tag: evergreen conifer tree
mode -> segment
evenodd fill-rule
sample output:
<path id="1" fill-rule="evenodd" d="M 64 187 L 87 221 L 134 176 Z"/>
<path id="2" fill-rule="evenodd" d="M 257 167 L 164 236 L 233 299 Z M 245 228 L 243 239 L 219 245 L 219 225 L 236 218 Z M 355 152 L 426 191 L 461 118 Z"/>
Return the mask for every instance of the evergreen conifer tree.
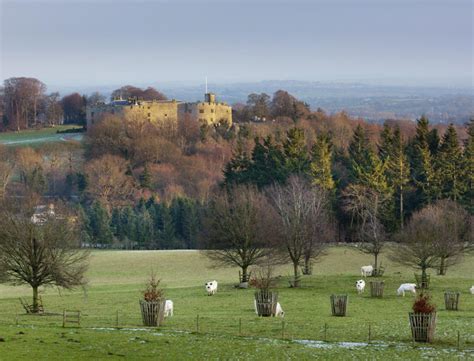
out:
<path id="1" fill-rule="evenodd" d="M 465 174 L 463 165 L 462 152 L 458 140 L 456 131 L 452 123 L 450 124 L 445 133 L 442 140 L 437 159 L 437 165 L 440 178 L 442 197 L 450 198 L 454 201 L 458 201 L 465 192 Z"/>
<path id="2" fill-rule="evenodd" d="M 317 185 L 328 191 L 333 191 L 335 188 L 335 184 L 332 173 L 332 146 L 328 134 L 320 134 L 317 138 L 312 150 L 312 159 L 310 165 L 310 171 L 312 183 Z"/>

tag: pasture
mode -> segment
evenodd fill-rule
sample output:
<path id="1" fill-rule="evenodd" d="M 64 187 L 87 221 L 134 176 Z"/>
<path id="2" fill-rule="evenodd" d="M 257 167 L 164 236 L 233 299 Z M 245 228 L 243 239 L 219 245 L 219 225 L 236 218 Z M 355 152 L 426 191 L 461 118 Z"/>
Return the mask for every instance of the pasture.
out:
<path id="1" fill-rule="evenodd" d="M 58 130 L 62 131 L 79 127 L 76 125 L 61 125 L 53 127 L 31 130 L 23 130 L 19 132 L 6 132 L 0 133 L 0 145 L 15 146 L 35 146 L 51 142 L 64 142 L 70 140 L 74 140 L 78 141 L 82 139 L 83 135 L 80 133 L 57 133 Z"/>
<path id="2" fill-rule="evenodd" d="M 0 339 L 1 359 L 53 359 L 117 359 L 121 358 L 138 359 L 149 357 L 164 359 L 257 359 L 262 357 L 272 359 L 415 359 L 423 357 L 438 359 L 474 358 L 474 295 L 469 294 L 469 287 L 474 284 L 474 256 L 465 257 L 463 263 L 448 270 L 447 276 L 436 276 L 433 270 L 431 292 L 438 307 L 438 320 L 435 342 L 429 345 L 411 343 L 408 315 L 414 296 L 397 297 L 396 290 L 401 283 L 413 281 L 413 270 L 394 265 L 382 257 L 387 272 L 383 278 L 386 284 L 385 297 L 381 299 L 371 299 L 367 278 L 366 292 L 358 296 L 354 284 L 360 278 L 360 266 L 370 264 L 371 258 L 350 247 L 331 247 L 327 256 L 315 265 L 313 276 L 303 276 L 301 289 L 289 289 L 288 285 L 291 269 L 290 265 L 277 267 L 279 300 L 285 312 L 285 318 L 257 318 L 253 308 L 253 289 L 241 290 L 234 288 L 239 270 L 231 268 L 212 269 L 208 259 L 196 251 L 93 251 L 88 276 L 89 284 L 86 290 L 62 291 L 47 288 L 41 294 L 47 316 L 26 316 L 17 297 L 30 297 L 31 291 L 25 287 L 0 286 Z M 144 284 L 151 269 L 161 278 L 166 297 L 174 301 L 174 317 L 166 319 L 164 325 L 158 329 L 142 328 L 138 303 Z M 341 318 L 331 317 L 329 299 L 331 293 L 345 293 L 349 294 L 348 315 Z M 62 309 L 82 310 L 81 327 L 62 328 Z M 443 290 L 459 290 L 461 294 L 460 311 L 444 310 Z M 207 297 L 203 282 L 214 279 L 220 283 L 216 296 Z M 460 346 L 457 339 L 459 330 Z"/>

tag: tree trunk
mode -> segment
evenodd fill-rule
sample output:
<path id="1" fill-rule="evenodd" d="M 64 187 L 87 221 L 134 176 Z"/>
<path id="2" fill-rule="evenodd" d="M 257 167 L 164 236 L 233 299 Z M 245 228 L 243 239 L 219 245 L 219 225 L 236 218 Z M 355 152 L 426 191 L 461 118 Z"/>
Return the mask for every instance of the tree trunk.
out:
<path id="1" fill-rule="evenodd" d="M 426 282 L 427 278 L 426 269 L 424 266 L 422 269 L 422 283 Z"/>
<path id="2" fill-rule="evenodd" d="M 300 281 L 299 276 L 298 266 L 298 262 L 294 262 L 293 264 L 294 268 L 294 276 L 293 287 L 298 288 L 299 286 Z"/>
<path id="3" fill-rule="evenodd" d="M 244 283 L 244 282 L 248 282 L 248 276 L 247 272 L 248 268 L 247 266 L 243 266 L 242 269 L 242 277 L 241 282 Z"/>
<path id="4" fill-rule="evenodd" d="M 374 256 L 374 267 L 375 275 L 378 275 L 378 253 L 375 253 Z"/>
<path id="5" fill-rule="evenodd" d="M 304 270 L 304 274 L 307 275 L 311 275 L 312 273 L 312 268 L 311 261 L 310 257 L 305 257 Z"/>
<path id="6" fill-rule="evenodd" d="M 39 312 L 38 303 L 38 288 L 37 286 L 33 286 L 33 298 L 32 311 L 33 313 L 37 313 Z"/>
<path id="7" fill-rule="evenodd" d="M 403 196 L 403 189 L 404 188 L 400 187 L 400 227 L 402 230 L 404 226 L 404 222 L 403 209 L 404 206 L 403 201 L 404 203 Z"/>
<path id="8" fill-rule="evenodd" d="M 440 275 L 446 275 L 446 259 L 445 257 L 441 257 L 440 259 L 439 274 Z"/>

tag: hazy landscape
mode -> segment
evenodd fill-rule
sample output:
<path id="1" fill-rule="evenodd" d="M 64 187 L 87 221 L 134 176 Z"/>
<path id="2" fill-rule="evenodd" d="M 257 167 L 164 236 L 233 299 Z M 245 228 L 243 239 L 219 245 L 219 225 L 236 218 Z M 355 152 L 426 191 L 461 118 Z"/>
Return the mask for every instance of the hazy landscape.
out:
<path id="1" fill-rule="evenodd" d="M 474 169 L 473 2 L 469 0 L 333 0 L 120 0 L 0 0 L 0 360 L 474 360 Z"/>

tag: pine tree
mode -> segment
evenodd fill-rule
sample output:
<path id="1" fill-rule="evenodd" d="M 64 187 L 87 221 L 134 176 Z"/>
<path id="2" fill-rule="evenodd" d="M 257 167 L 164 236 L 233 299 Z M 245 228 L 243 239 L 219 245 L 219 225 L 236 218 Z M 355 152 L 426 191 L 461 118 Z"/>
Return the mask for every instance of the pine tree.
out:
<path id="1" fill-rule="evenodd" d="M 122 228 L 121 217 L 121 213 L 119 208 L 115 208 L 112 210 L 111 225 L 111 229 L 115 238 L 120 241 L 124 241 L 124 233 Z"/>
<path id="2" fill-rule="evenodd" d="M 408 159 L 405 153 L 403 139 L 402 139 L 399 127 L 397 126 L 394 131 L 393 134 L 390 150 L 387 155 L 387 168 L 386 173 L 389 184 L 393 189 L 398 202 L 399 226 L 403 229 L 404 221 L 404 215 L 405 211 L 404 202 L 404 194 L 406 185 L 410 182 L 410 169 Z"/>
<path id="3" fill-rule="evenodd" d="M 147 162 L 144 166 L 143 172 L 140 176 L 140 184 L 142 188 L 146 188 L 151 189 L 152 185 L 152 181 L 151 176 L 148 165 L 148 163 Z"/>
<path id="4" fill-rule="evenodd" d="M 335 188 L 335 184 L 332 173 L 332 146 L 328 134 L 320 134 L 317 138 L 312 150 L 312 159 L 310 165 L 310 171 L 312 183 L 317 185 L 329 191 L 333 191 Z"/>
<path id="5" fill-rule="evenodd" d="M 200 225 L 199 208 L 198 203 L 194 201 L 189 200 L 185 204 L 183 211 L 183 239 L 185 243 L 187 248 L 192 249 L 196 248 L 197 244 L 197 238 L 199 233 Z"/>
<path id="6" fill-rule="evenodd" d="M 285 157 L 281 148 L 277 143 L 275 143 L 272 137 L 269 136 L 261 142 L 259 138 L 255 138 L 255 144 L 251 158 L 252 164 L 249 171 L 249 178 L 251 183 L 255 185 L 260 189 L 274 183 L 284 183 L 288 177 L 288 173 L 285 164 Z"/>
<path id="7" fill-rule="evenodd" d="M 176 242 L 176 237 L 175 228 L 172 216 L 169 208 L 163 205 L 162 210 L 162 215 L 163 227 L 162 231 L 160 235 L 161 244 L 161 248 L 168 249 L 175 248 Z"/>
<path id="8" fill-rule="evenodd" d="M 467 129 L 468 137 L 465 142 L 465 145 L 463 155 L 463 168 L 465 172 L 464 181 L 464 189 L 463 202 L 470 213 L 470 214 L 474 214 L 474 118 L 471 118 L 469 123 L 467 125 Z"/>
<path id="9" fill-rule="evenodd" d="M 368 138 L 364 129 L 362 126 L 358 125 L 355 130 L 351 141 L 348 150 L 349 154 L 349 158 L 351 173 L 351 177 L 353 181 L 357 181 L 357 174 L 361 171 L 366 172 L 370 170 L 370 147 Z"/>
<path id="10" fill-rule="evenodd" d="M 95 201 L 92 206 L 89 210 L 89 224 L 91 232 L 91 240 L 95 243 L 103 246 L 111 243 L 113 237 L 110 226 L 110 217 L 105 207 L 100 204 L 102 203 Z"/>
<path id="11" fill-rule="evenodd" d="M 121 226 L 124 237 L 128 242 L 129 246 L 133 249 L 137 239 L 136 217 L 132 207 L 127 206 L 122 209 L 121 216 Z"/>
<path id="12" fill-rule="evenodd" d="M 249 176 L 249 169 L 251 166 L 251 161 L 248 155 L 244 150 L 242 142 L 240 138 L 237 142 L 236 149 L 231 160 L 226 164 L 224 171 L 224 184 L 228 186 L 236 184 L 242 184 L 250 181 Z"/>
<path id="13" fill-rule="evenodd" d="M 457 201 L 461 198 L 465 191 L 464 189 L 465 185 L 464 177 L 465 177 L 463 164 L 462 153 L 458 140 L 456 131 L 452 123 L 450 124 L 445 133 L 442 140 L 437 159 L 437 166 L 439 170 L 442 196 Z"/>
<path id="14" fill-rule="evenodd" d="M 310 161 L 306 144 L 304 130 L 296 127 L 287 130 L 286 138 L 283 144 L 283 149 L 285 160 L 285 165 L 287 170 L 289 174 L 303 174 L 308 172 L 309 165 Z"/>
<path id="15" fill-rule="evenodd" d="M 417 123 L 416 135 L 413 144 L 412 169 L 412 174 L 415 184 L 418 188 L 418 193 L 419 203 L 429 203 L 439 198 L 440 192 L 439 175 L 434 164 L 434 158 L 430 150 L 430 147 L 428 142 L 429 136 L 429 120 L 424 116 L 422 116 Z"/>
<path id="16" fill-rule="evenodd" d="M 394 143 L 394 135 L 392 131 L 392 129 L 388 124 L 384 124 L 383 130 L 380 134 L 381 142 L 379 148 L 379 155 L 382 160 L 386 160 L 389 156 L 391 156 L 394 150 L 393 151 Z"/>
<path id="17" fill-rule="evenodd" d="M 154 248 L 154 231 L 153 220 L 145 206 L 142 206 L 137 210 L 136 215 L 136 239 L 140 248 Z"/>
<path id="18" fill-rule="evenodd" d="M 427 136 L 427 140 L 428 146 L 430 151 L 433 156 L 437 156 L 436 155 L 440 147 L 440 139 L 437 128 L 433 128 L 428 134 Z"/>

